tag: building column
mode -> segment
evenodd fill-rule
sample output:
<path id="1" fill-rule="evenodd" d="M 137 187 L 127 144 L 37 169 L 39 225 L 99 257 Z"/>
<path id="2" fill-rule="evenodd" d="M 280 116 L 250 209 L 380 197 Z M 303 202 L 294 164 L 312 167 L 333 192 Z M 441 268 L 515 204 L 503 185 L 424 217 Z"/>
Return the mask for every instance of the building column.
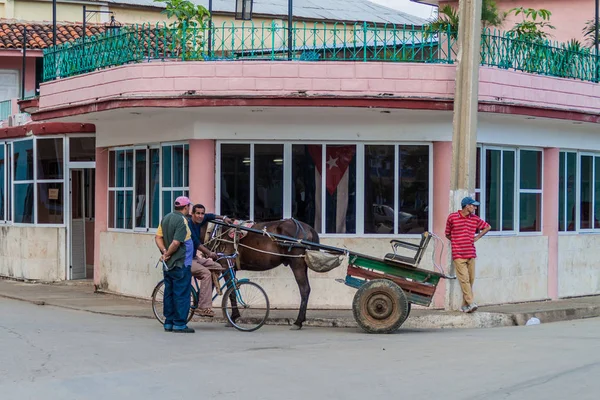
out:
<path id="1" fill-rule="evenodd" d="M 215 163 L 216 145 L 215 140 L 207 139 L 194 139 L 189 141 L 189 152 L 190 200 L 194 203 L 200 203 L 205 206 L 207 212 L 215 212 L 216 193 L 215 189 L 216 177 Z"/>
<path id="2" fill-rule="evenodd" d="M 548 285 L 547 294 L 550 299 L 558 299 L 558 237 L 559 223 L 558 219 L 559 201 L 559 186 L 560 150 L 557 148 L 544 148 L 543 185 L 543 215 L 542 217 L 543 235 L 548 238 Z"/>
<path id="3" fill-rule="evenodd" d="M 445 225 L 449 210 L 448 206 L 450 202 L 450 187 L 451 171 L 448 167 L 452 162 L 452 142 L 433 142 L 433 210 L 433 233 L 440 237 L 446 244 L 445 233 Z M 434 298 L 434 306 L 438 308 L 446 308 L 447 282 L 443 278 L 438 285 Z M 448 273 L 450 258 L 450 253 L 449 248 L 445 246 L 440 258 L 436 257 L 436 261 L 441 258 L 441 265 Z M 438 248 L 438 252 L 442 249 Z"/>
<path id="4" fill-rule="evenodd" d="M 101 281 L 100 277 L 101 267 L 101 252 L 100 239 L 101 233 L 107 231 L 108 221 L 108 174 L 109 152 L 107 148 L 96 148 L 95 163 L 95 210 L 94 247 L 94 285 L 99 286 Z"/>

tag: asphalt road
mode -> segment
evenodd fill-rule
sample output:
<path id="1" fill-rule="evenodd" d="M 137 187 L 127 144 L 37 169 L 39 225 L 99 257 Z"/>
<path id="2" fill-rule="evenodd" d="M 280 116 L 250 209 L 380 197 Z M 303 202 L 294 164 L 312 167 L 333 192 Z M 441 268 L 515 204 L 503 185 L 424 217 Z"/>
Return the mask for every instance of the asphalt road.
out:
<path id="1" fill-rule="evenodd" d="M 472 330 L 445 330 L 433 331 L 402 330 L 392 335 L 368 335 L 354 329 L 310 328 L 300 331 L 290 331 L 284 327 L 264 327 L 254 333 L 242 333 L 217 324 L 192 324 L 198 331 L 190 335 L 165 333 L 155 320 L 114 317 L 36 305 L 0 298 L 0 399 L 177 399 L 182 398 L 213 399 L 367 399 L 526 399 L 530 400 L 573 399 L 598 399 L 600 391 L 600 318 L 535 326 Z"/>

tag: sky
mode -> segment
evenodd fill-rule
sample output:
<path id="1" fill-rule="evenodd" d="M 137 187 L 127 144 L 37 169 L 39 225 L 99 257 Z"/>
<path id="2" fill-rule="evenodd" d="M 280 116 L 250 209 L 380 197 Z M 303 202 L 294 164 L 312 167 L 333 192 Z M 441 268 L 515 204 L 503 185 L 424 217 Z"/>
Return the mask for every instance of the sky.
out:
<path id="1" fill-rule="evenodd" d="M 404 12 L 427 19 L 432 16 L 432 11 L 436 8 L 429 6 L 415 3 L 408 0 L 369 0 L 375 3 L 391 8 L 397 9 Z"/>

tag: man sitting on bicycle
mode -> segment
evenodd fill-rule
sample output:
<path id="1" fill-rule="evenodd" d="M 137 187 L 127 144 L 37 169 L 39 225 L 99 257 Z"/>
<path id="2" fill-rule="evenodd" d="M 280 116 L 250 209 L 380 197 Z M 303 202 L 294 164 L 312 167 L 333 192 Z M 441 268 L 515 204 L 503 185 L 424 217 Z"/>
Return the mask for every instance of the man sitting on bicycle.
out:
<path id="1" fill-rule="evenodd" d="M 219 219 L 231 224 L 233 221 L 228 217 L 212 214 L 206 214 L 205 207 L 201 204 L 197 204 L 193 206 L 191 215 L 188 218 L 188 224 L 191 231 L 192 239 L 195 251 L 195 256 L 192 262 L 191 274 L 200 281 L 200 290 L 198 308 L 196 312 L 199 316 L 212 317 L 215 315 L 212 309 L 212 270 L 223 271 L 222 265 L 214 261 L 219 256 L 204 246 L 201 232 L 204 225 L 212 220 Z"/>

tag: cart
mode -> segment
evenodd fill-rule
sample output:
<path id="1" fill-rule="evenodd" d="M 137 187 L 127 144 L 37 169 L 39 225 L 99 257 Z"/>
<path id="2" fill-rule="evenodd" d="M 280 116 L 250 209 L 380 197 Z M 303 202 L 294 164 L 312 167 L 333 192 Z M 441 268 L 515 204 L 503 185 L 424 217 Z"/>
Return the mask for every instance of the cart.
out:
<path id="1" fill-rule="evenodd" d="M 346 249 L 330 246 L 238 225 L 214 221 L 214 223 L 234 229 L 268 236 L 282 247 L 289 249 L 299 247 L 312 251 L 317 250 L 328 254 L 347 255 L 348 263 L 346 278 L 337 280 L 349 286 L 358 289 L 352 303 L 353 315 L 358 325 L 367 333 L 390 333 L 395 331 L 403 324 L 410 314 L 412 304 L 428 307 L 432 302 L 437 286 L 441 279 L 456 279 L 456 277 L 447 275 L 441 265 L 444 244 L 440 238 L 431 232 L 423 232 L 419 245 L 399 240 L 391 240 L 392 252 L 380 258 L 362 254 Z M 434 240 L 433 265 L 439 272 L 418 268 L 428 246 Z M 413 252 L 408 255 L 400 254 L 401 249 Z"/>

